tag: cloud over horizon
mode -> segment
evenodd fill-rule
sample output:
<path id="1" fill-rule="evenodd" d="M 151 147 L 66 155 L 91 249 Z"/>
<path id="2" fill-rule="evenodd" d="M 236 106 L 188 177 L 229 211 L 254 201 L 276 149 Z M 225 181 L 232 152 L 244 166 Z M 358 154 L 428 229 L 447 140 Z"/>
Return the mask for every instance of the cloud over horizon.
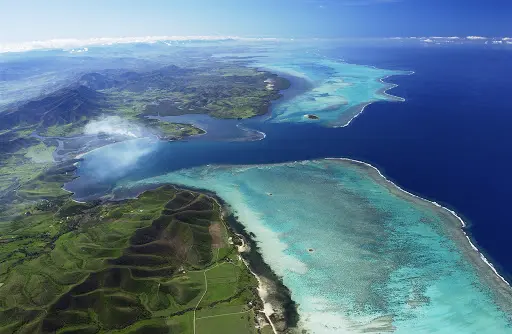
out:
<path id="1" fill-rule="evenodd" d="M 267 37 L 257 37 L 223 36 L 218 35 L 216 36 L 154 36 L 132 37 L 105 37 L 81 39 L 67 38 L 69 39 L 54 39 L 15 43 L 8 43 L 0 44 L 0 53 L 17 52 L 23 52 L 35 50 L 63 50 L 73 53 L 81 53 L 90 51 L 88 47 L 95 46 L 105 46 L 121 44 L 132 44 L 143 43 L 147 44 L 164 43 L 169 46 L 179 43 L 206 41 L 216 42 L 229 41 L 254 42 L 262 41 L 273 42 L 298 41 L 303 39 L 297 38 Z M 383 40 L 395 40 L 399 41 L 414 40 L 422 41 L 428 43 L 434 42 L 438 44 L 474 42 L 488 42 L 492 44 L 512 44 L 512 37 L 506 37 L 464 36 L 424 36 L 422 37 L 414 36 L 408 37 L 361 38 L 358 40 Z M 349 38 L 306 38 L 305 40 L 354 40 Z M 367 0 L 373 2 L 392 2 L 397 0 Z M 357 1 L 361 6 L 366 0 Z M 312 2 L 320 4 L 321 1 L 313 0 Z"/>
<path id="2" fill-rule="evenodd" d="M 230 40 L 251 41 L 267 41 L 278 40 L 275 38 L 251 38 L 236 36 L 201 36 L 159 36 L 125 37 L 105 37 L 81 39 L 68 38 L 66 39 L 56 39 L 42 40 L 14 43 L 6 43 L 0 44 L 0 53 L 13 52 L 21 52 L 34 50 L 57 49 L 70 49 L 91 46 L 101 46 L 119 44 L 123 44 L 146 43 L 150 44 L 160 42 L 178 42 L 201 41 L 226 41 Z"/>

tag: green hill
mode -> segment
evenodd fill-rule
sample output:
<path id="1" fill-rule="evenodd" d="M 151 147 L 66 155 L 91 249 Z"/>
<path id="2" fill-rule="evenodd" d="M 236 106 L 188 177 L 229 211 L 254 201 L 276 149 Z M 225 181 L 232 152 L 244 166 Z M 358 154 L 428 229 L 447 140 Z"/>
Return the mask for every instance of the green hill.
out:
<path id="1" fill-rule="evenodd" d="M 109 332 L 136 333 L 192 333 L 195 325 L 198 334 L 211 331 L 200 331 L 202 319 L 210 319 L 210 315 L 227 315 L 226 321 L 236 321 L 235 331 L 246 327 L 245 333 L 255 333 L 256 310 L 262 306 L 256 293 L 257 281 L 238 256 L 234 245 L 228 243 L 228 237 L 235 237 L 224 223 L 220 206 L 212 197 L 196 192 L 166 186 L 155 190 L 145 192 L 136 199 L 119 202 L 78 203 L 68 200 L 40 205 L 14 221 L 11 228 L 1 239 L 0 266 L 0 333 L 88 333 Z M 223 333 L 241 333 L 231 331 L 227 325 Z M 232 318 L 231 313 L 243 315 Z"/>

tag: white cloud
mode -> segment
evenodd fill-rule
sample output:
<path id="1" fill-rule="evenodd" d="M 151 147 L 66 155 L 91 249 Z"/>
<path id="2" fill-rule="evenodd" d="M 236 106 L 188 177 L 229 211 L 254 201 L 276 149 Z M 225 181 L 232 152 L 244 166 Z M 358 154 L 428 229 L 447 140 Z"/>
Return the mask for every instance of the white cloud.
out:
<path id="1" fill-rule="evenodd" d="M 89 51 L 89 47 L 94 46 L 100 46 L 120 44 L 146 43 L 150 44 L 159 42 L 166 45 L 172 46 L 186 42 L 203 41 L 227 41 L 231 40 L 248 42 L 269 41 L 292 41 L 295 39 L 267 38 L 249 38 L 237 36 L 146 36 L 144 37 L 121 37 L 117 38 L 107 37 L 83 39 L 56 39 L 41 41 L 36 41 L 17 43 L 0 44 L 0 53 L 11 52 L 21 52 L 33 50 L 46 50 L 59 49 L 73 53 L 81 53 Z M 429 43 L 435 42 L 440 44 L 474 42 L 485 41 L 501 40 L 505 43 L 512 42 L 512 37 L 496 38 L 490 38 L 479 36 L 469 36 L 465 37 L 451 36 L 433 36 L 429 37 L 425 36 L 412 36 L 408 37 L 395 37 L 385 38 L 382 40 L 396 40 L 411 41 L 418 40 L 422 42 Z"/>
<path id="2" fill-rule="evenodd" d="M 454 36 L 411 36 L 409 37 L 394 37 L 384 38 L 387 40 L 391 40 L 402 41 L 412 43 L 419 42 L 440 45 L 449 45 L 472 44 L 512 44 L 512 37 L 493 37 L 471 36 L 464 37 Z"/>
<path id="3" fill-rule="evenodd" d="M 70 50 L 69 52 L 72 53 L 80 53 L 87 52 L 88 50 L 88 49 L 86 46 L 85 48 L 75 49 Z"/>
<path id="4" fill-rule="evenodd" d="M 143 128 L 136 124 L 122 118 L 118 116 L 106 116 L 96 120 L 91 121 L 85 126 L 84 133 L 88 135 L 105 134 L 122 136 L 132 138 L 139 138 L 143 137 Z"/>
<path id="5" fill-rule="evenodd" d="M 456 40 L 460 39 L 460 37 L 454 36 L 450 36 L 446 37 L 442 36 L 434 36 L 432 37 L 428 37 L 431 39 L 449 40 Z"/>
<path id="6" fill-rule="evenodd" d="M 395 37 L 385 38 L 388 40 L 412 41 L 419 41 L 425 43 L 430 43 L 442 45 L 451 44 L 477 43 L 488 44 L 512 44 L 512 37 L 493 37 L 471 36 L 464 37 L 454 36 L 412 36 L 408 37 Z M 504 43 L 495 43 L 492 41 L 501 41 Z"/>
<path id="7" fill-rule="evenodd" d="M 106 37 L 83 39 L 55 39 L 40 41 L 35 41 L 16 43 L 12 43 L 0 44 L 0 53 L 11 52 L 20 52 L 41 49 L 67 49 L 80 48 L 90 46 L 95 46 L 119 44 L 144 43 L 152 43 L 170 41 L 221 41 L 230 40 L 253 41 L 276 41 L 276 38 L 247 38 L 235 36 L 147 36 L 143 37 Z"/>

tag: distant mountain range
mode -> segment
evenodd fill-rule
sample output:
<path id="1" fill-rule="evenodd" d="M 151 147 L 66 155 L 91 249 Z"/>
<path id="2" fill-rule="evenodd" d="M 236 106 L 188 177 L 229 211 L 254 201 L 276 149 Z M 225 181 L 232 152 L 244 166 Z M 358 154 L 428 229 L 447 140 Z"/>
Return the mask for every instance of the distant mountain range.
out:
<path id="1" fill-rule="evenodd" d="M 101 112 L 101 108 L 106 106 L 106 102 L 105 95 L 83 85 L 75 85 L 70 87 L 64 88 L 50 94 L 40 99 L 30 101 L 6 111 L 0 114 L 0 130 L 4 130 L 19 126 L 27 126 L 40 124 L 44 127 L 48 127 L 54 125 L 60 125 L 72 123 L 78 121 L 84 117 L 89 117 L 98 116 Z"/>
<path id="2" fill-rule="evenodd" d="M 267 113 L 271 101 L 280 97 L 280 90 L 290 87 L 288 81 L 273 74 L 239 66 L 229 66 L 224 64 L 212 63 L 205 67 L 199 68 L 181 68 L 173 65 L 147 72 L 107 70 L 101 73 L 86 73 L 69 86 L 45 95 L 45 96 L 12 106 L 0 113 L 0 130 L 6 130 L 18 127 L 38 127 L 38 131 L 54 126 L 73 124 L 80 126 L 77 122 L 83 122 L 103 114 L 108 110 L 115 113 L 116 108 L 121 111 L 135 101 L 144 102 L 145 108 L 140 111 L 141 115 L 176 115 L 190 113 L 202 113 L 221 118 L 245 118 Z M 121 92 L 123 97 L 119 99 L 117 94 Z"/>

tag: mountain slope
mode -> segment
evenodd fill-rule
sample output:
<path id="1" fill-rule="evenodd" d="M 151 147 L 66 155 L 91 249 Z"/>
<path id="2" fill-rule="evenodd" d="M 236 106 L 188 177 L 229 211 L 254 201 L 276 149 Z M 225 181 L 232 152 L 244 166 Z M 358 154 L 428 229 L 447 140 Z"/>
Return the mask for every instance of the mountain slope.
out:
<path id="1" fill-rule="evenodd" d="M 106 106 L 105 95 L 82 85 L 61 89 L 41 99 L 33 100 L 0 114 L 0 129 L 9 129 L 17 126 L 21 126 L 41 124 L 44 127 L 55 125 L 69 124 L 79 120 L 84 117 L 90 117 L 100 115 L 102 107 Z"/>

